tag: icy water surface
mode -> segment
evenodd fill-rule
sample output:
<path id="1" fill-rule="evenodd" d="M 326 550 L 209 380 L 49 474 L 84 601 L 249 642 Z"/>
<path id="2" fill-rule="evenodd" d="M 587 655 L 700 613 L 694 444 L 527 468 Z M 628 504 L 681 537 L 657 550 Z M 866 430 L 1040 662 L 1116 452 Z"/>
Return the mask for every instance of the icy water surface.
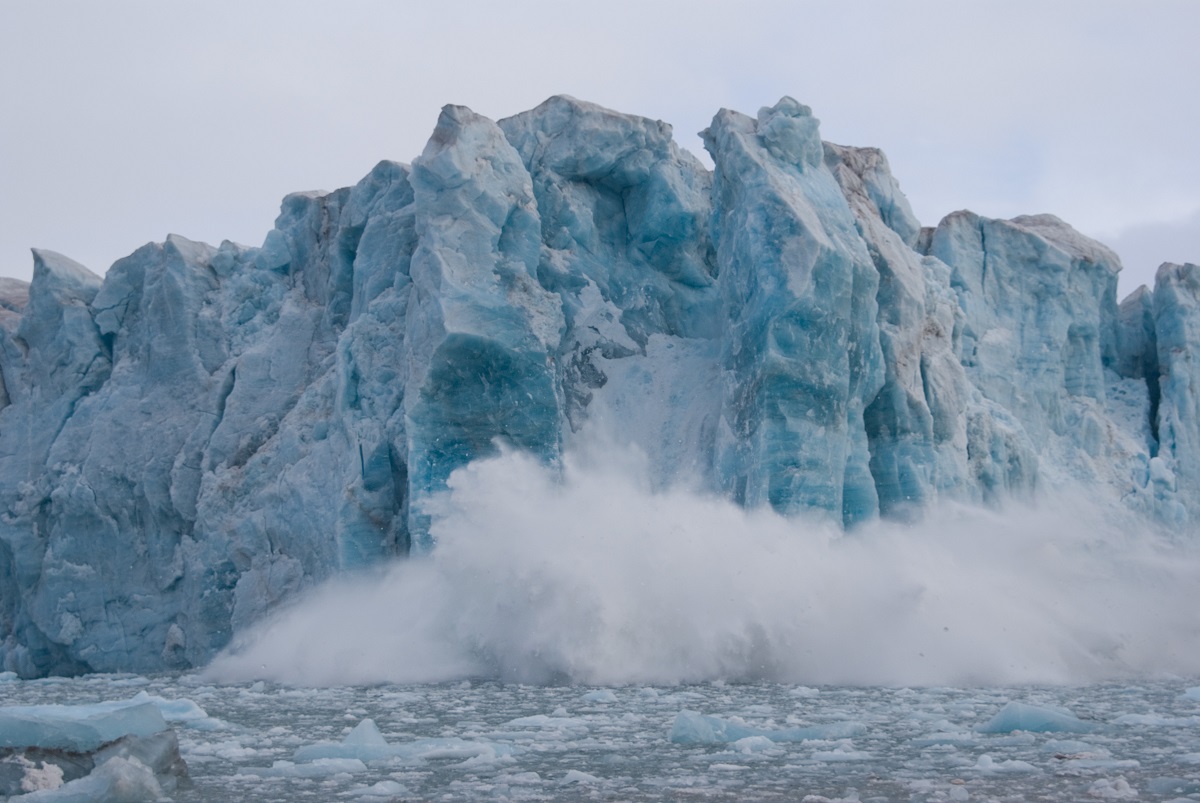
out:
<path id="1" fill-rule="evenodd" d="M 213 687 L 194 675 L 148 677 L 97 676 L 67 680 L 17 681 L 0 684 L 2 704 L 81 703 L 128 698 L 139 692 L 196 702 L 210 717 L 175 723 L 194 786 L 175 794 L 176 801 L 417 800 L 802 800 L 807 796 L 879 801 L 1054 800 L 1200 800 L 1200 691 L 1193 681 L 1060 688 L 966 689 L 811 688 L 777 684 L 610 688 L 506 685 L 490 682 L 360 688 L 296 689 L 261 683 Z M 1085 733 L 984 733 L 979 731 L 1010 701 L 1068 709 L 1084 726 Z M 366 717 L 375 721 L 392 755 L 364 762 L 356 758 L 311 758 L 314 744 L 340 741 Z M 695 738 L 695 722 L 726 727 L 731 743 L 686 744 L 671 739 Z M 828 738 L 772 741 L 800 737 L 813 726 Z"/>

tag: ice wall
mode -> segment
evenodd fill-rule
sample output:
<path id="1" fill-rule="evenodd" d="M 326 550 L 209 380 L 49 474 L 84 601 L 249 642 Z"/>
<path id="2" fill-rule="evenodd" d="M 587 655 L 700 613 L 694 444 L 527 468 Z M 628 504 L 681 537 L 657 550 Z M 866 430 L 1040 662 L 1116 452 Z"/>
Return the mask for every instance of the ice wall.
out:
<path id="1" fill-rule="evenodd" d="M 719 482 L 736 501 L 753 506 L 768 504 L 781 512 L 826 511 L 850 523 L 876 514 L 879 499 L 869 469 L 869 449 L 862 411 L 883 385 L 883 362 L 876 319 L 879 279 L 843 194 L 824 162 L 817 122 L 807 107 L 786 98 L 774 107 L 761 110 L 757 120 L 723 109 L 705 133 L 705 143 L 715 161 L 713 229 L 724 320 L 728 329 L 721 348 L 725 377 L 717 455 Z"/>
<path id="2" fill-rule="evenodd" d="M 504 447 L 524 450 L 553 469 L 566 451 L 599 441 L 636 443 L 658 488 L 680 483 L 788 514 L 818 515 L 849 527 L 878 516 L 908 520 L 942 499 L 989 503 L 1085 484 L 1099 498 L 1180 528 L 1200 513 L 1200 379 L 1191 357 L 1200 339 L 1200 267 L 1163 266 L 1154 291 L 1141 290 L 1117 307 L 1115 255 L 1047 214 L 999 222 L 962 211 L 922 230 L 879 151 L 823 143 L 811 110 L 788 97 L 752 117 L 722 109 L 704 134 L 714 171 L 675 144 L 669 125 L 557 96 L 531 111 L 495 123 L 463 107 L 445 107 L 427 147 L 411 166 L 384 161 L 352 189 L 290 195 L 261 247 L 203 245 L 172 235 L 117 262 L 102 279 L 62 256 L 37 250 L 32 283 L 0 280 L 0 664 L 23 674 L 178 668 L 200 664 L 280 601 L 332 574 L 435 548 L 428 527 L 452 471 Z"/>

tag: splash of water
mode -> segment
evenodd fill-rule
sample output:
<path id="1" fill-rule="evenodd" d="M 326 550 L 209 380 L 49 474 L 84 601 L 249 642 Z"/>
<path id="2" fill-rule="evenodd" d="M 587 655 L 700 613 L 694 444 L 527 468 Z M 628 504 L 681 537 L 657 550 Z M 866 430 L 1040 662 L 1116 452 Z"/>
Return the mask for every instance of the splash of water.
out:
<path id="1" fill-rule="evenodd" d="M 650 492 L 644 467 L 568 463 L 560 476 L 521 454 L 508 453 L 456 471 L 435 512 L 435 552 L 373 574 L 337 578 L 241 636 L 207 671 L 216 680 L 262 678 L 300 685 L 428 682 L 475 676 L 525 682 L 646 683 L 765 679 L 819 684 L 942 685 L 1085 682 L 1141 675 L 1200 674 L 1200 619 L 1193 610 L 1200 583 L 1200 550 L 1152 533 L 1123 529 L 1099 509 L 1078 499 L 1000 512 L 946 505 L 916 524 L 875 523 L 847 535 L 826 524 L 742 509 L 724 500 L 678 488 Z"/>

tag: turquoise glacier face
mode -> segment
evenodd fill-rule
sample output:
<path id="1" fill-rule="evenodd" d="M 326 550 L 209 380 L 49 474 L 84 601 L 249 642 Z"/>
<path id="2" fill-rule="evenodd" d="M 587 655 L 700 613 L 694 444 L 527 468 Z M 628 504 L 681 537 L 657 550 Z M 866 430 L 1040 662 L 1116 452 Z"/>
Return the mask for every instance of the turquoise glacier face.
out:
<path id="1" fill-rule="evenodd" d="M 562 96 L 497 123 L 462 107 L 446 106 L 423 153 L 409 165 L 384 161 L 351 189 L 289 195 L 261 247 L 200 244 L 172 235 L 116 262 L 102 279 L 62 255 L 35 250 L 32 283 L 0 279 L 0 669 L 27 675 L 126 670 L 144 672 L 201 665 L 279 602 L 333 574 L 437 549 L 430 521 L 455 470 L 507 448 L 529 452 L 553 471 L 572 449 L 597 437 L 636 444 L 660 487 L 685 482 L 750 507 L 830 519 L 847 528 L 878 517 L 909 520 L 940 501 L 986 504 L 1078 487 L 1150 521 L 1181 528 L 1200 514 L 1200 266 L 1164 264 L 1155 283 L 1117 304 L 1117 256 L 1048 214 L 993 221 L 964 210 L 922 229 L 879 150 L 825 144 L 810 109 L 787 97 L 753 117 L 722 109 L 703 134 L 713 170 L 674 143 L 670 126 Z"/>

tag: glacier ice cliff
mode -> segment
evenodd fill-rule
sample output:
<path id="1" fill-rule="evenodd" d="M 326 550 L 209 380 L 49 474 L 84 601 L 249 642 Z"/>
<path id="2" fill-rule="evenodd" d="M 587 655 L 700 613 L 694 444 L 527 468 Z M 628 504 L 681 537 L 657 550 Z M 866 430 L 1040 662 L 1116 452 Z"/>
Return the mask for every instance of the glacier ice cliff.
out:
<path id="1" fill-rule="evenodd" d="M 662 486 L 687 481 L 752 507 L 827 517 L 847 526 L 880 516 L 907 520 L 941 499 L 990 504 L 1077 485 L 1169 528 L 1187 526 L 1200 512 L 1200 266 L 1164 264 L 1155 283 L 1117 304 L 1117 256 L 1048 214 L 996 221 L 963 211 L 922 229 L 879 150 L 826 144 L 809 109 L 788 98 L 752 117 L 722 109 L 703 135 L 714 170 L 675 144 L 669 125 L 556 96 L 533 110 L 495 123 L 463 107 L 446 106 L 423 153 L 409 165 L 385 161 L 351 189 L 289 195 L 261 247 L 202 245 L 174 235 L 116 262 L 102 279 L 55 252 L 35 250 L 33 281 L 0 280 L 0 665 L 25 675 L 199 666 L 280 601 L 331 574 L 433 549 L 431 507 L 453 470 L 508 445 L 551 465 L 592 429 L 638 444 Z"/>

